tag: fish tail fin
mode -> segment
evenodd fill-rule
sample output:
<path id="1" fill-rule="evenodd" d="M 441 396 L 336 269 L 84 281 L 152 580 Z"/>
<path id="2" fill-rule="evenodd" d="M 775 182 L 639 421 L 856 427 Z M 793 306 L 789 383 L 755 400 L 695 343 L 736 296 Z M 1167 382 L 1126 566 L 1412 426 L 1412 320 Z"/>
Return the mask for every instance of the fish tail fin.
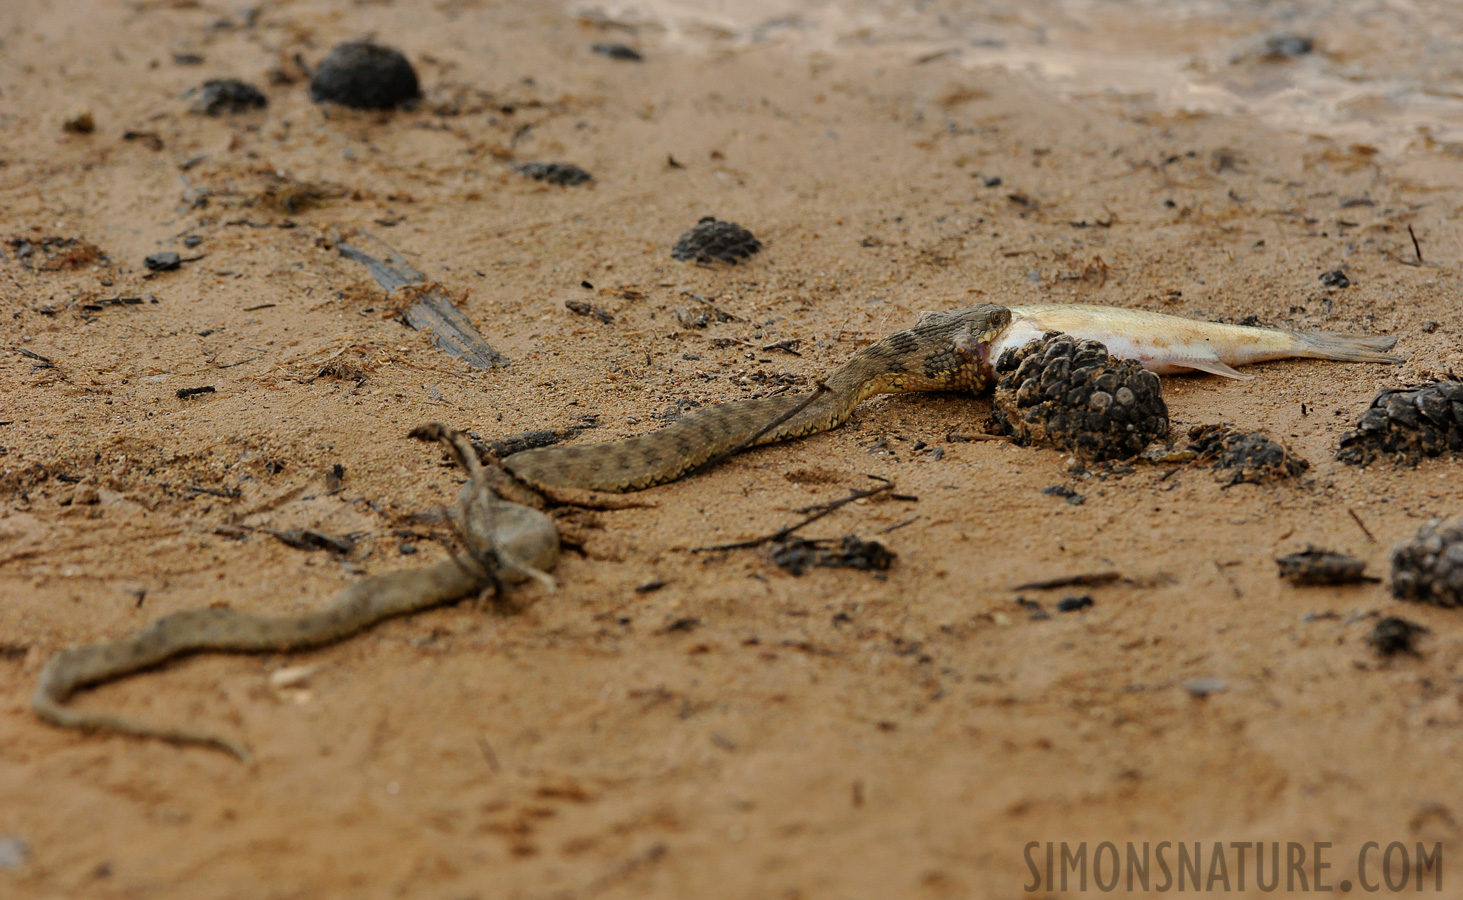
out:
<path id="1" fill-rule="evenodd" d="M 1385 353 L 1397 343 L 1397 336 L 1366 335 L 1326 332 L 1291 332 L 1301 345 L 1298 355 L 1313 358 L 1355 362 L 1396 363 L 1403 362 L 1403 358 Z"/>

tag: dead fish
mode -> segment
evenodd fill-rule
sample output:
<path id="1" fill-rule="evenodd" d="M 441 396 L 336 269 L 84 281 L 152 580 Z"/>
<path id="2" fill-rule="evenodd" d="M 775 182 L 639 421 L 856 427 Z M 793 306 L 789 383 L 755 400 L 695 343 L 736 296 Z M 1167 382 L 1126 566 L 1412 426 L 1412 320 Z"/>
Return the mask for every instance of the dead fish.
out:
<path id="1" fill-rule="evenodd" d="M 989 360 L 996 361 L 1004 350 L 1019 347 L 1053 331 L 1102 342 L 1113 356 L 1136 360 L 1146 369 L 1160 375 L 1197 371 L 1242 380 L 1252 379 L 1232 367 L 1265 361 L 1301 357 L 1355 362 L 1400 363 L 1403 359 L 1385 353 L 1395 345 L 1397 337 L 1324 332 L 1300 332 L 1281 329 L 1213 323 L 1153 312 L 1074 304 L 1011 306 L 1012 324 L 989 346 Z"/>

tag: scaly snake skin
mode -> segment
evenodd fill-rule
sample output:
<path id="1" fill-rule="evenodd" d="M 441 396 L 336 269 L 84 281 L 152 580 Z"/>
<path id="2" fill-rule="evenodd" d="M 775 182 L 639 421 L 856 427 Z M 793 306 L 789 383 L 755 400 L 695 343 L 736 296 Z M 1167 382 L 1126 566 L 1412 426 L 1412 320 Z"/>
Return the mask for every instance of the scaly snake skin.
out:
<path id="1" fill-rule="evenodd" d="M 857 404 L 878 393 L 967 390 L 980 394 L 994 384 L 991 362 L 986 358 L 989 344 L 1011 321 L 1010 310 L 996 305 L 982 305 L 967 309 L 924 314 L 912 328 L 893 333 L 864 349 L 830 374 L 815 395 L 791 395 L 726 403 L 699 410 L 658 431 L 619 442 L 529 450 L 507 457 L 502 463 L 513 475 L 534 487 L 621 492 L 639 490 L 677 479 L 740 450 L 830 430 L 845 421 Z"/>

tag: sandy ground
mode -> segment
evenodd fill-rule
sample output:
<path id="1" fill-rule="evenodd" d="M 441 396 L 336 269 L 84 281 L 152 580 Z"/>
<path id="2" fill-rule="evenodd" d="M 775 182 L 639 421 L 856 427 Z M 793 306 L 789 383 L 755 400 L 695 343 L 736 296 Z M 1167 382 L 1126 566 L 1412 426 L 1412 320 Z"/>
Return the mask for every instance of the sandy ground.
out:
<path id="1" fill-rule="evenodd" d="M 1457 157 L 1441 152 L 1398 159 L 1225 118 L 1156 114 L 1131 97 L 1060 103 L 1025 81 L 880 50 L 806 56 L 770 45 L 690 56 L 658 50 L 654 37 L 579 21 L 551 4 L 289 2 L 268 4 L 251 26 L 227 3 L 15 1 L 0 12 L 0 216 L 8 239 L 81 238 L 104 255 L 0 260 L 0 839 L 20 838 L 28 851 L 0 871 L 3 897 L 1016 897 L 1028 882 L 1027 841 L 1333 841 L 1333 884 L 1365 841 L 1459 843 L 1454 773 L 1463 737 L 1458 613 L 1393 602 L 1385 585 L 1297 589 L 1277 579 L 1274 558 L 1312 543 L 1357 554 L 1385 575 L 1388 549 L 1432 516 L 1460 512 L 1457 460 L 1359 470 L 1332 461 L 1336 442 L 1378 387 L 1462 368 Z M 465 604 L 389 623 L 333 648 L 291 655 L 201 656 L 83 695 L 77 704 L 228 732 L 258 753 L 253 768 L 211 751 L 54 730 L 31 716 L 27 697 L 43 661 L 64 646 L 117 636 L 189 606 L 298 613 L 362 576 L 441 558 L 447 532 L 420 519 L 449 501 L 460 478 L 436 449 L 406 439 L 411 426 L 437 419 L 489 437 L 599 418 L 587 441 L 644 433 L 681 401 L 722 402 L 818 375 L 928 308 L 1067 300 L 1401 336 L 1402 367 L 1295 362 L 1257 366 L 1255 381 L 1165 379 L 1175 427 L 1228 421 L 1285 439 L 1313 466 L 1295 483 L 1227 488 L 1208 470 L 1145 467 L 1103 479 L 1072 473 L 1062 453 L 946 438 L 985 427 L 986 400 L 917 394 L 866 403 L 841 430 L 739 456 L 706 474 L 644 493 L 652 508 L 577 515 L 583 550 L 566 553 L 557 594 L 523 587 L 504 605 Z M 329 242 L 331 226 L 359 227 L 390 243 L 450 291 L 511 367 L 473 372 L 394 319 L 386 296 Z M 691 555 L 689 547 L 767 533 L 872 475 L 919 499 L 854 503 L 808 529 L 809 537 L 876 536 L 899 556 L 886 576 L 835 569 L 790 576 L 757 550 Z M 419 109 L 382 115 L 315 107 L 294 58 L 314 65 L 335 43 L 370 33 L 403 48 L 428 94 Z M 673 263 L 669 246 L 704 214 L 743 223 L 767 248 L 744 266 Z M 219 118 L 191 115 L 183 91 L 221 75 L 245 78 L 268 92 L 268 110 Z M 1419 656 L 1381 661 L 1364 642 L 1378 615 L 1400 613 L 1431 628 Z M 294 549 L 253 528 L 312 527 L 359 537 L 348 558 Z M 544 187 L 508 167 L 528 160 L 576 162 L 596 176 L 590 187 Z M 1012 591 L 1034 577 L 1118 570 L 1124 581 L 1081 591 Z M 1093 608 L 1033 621 L 1016 596 L 1052 605 L 1067 593 L 1090 593 Z M 706 296 L 737 318 L 696 331 L 675 318 Z M 639 45 L 644 63 L 615 62 L 588 49 L 606 39 Z M 318 667 L 302 688 L 273 689 L 270 673 L 299 663 Z M 171 248 L 194 261 L 150 277 L 142 258 Z M 91 107 L 95 133 L 62 132 L 72 105 Z M 571 314 L 565 300 L 586 300 L 614 314 L 612 324 Z M 1228 689 L 1197 699 L 1181 683 L 1220 678 Z M 1317 276 L 1344 266 L 1354 286 L 1327 290 Z M 1040 492 L 1055 484 L 1084 493 L 1083 506 Z M 759 348 L 790 338 L 801 355 Z"/>

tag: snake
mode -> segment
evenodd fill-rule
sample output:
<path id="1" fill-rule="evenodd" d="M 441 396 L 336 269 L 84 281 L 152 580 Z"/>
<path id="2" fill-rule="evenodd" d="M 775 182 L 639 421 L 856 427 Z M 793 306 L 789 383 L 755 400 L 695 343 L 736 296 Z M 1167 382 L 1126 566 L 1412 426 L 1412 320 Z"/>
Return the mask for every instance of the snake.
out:
<path id="1" fill-rule="evenodd" d="M 1009 308 L 984 304 L 964 309 L 924 313 L 912 327 L 892 333 L 861 350 L 826 376 L 814 392 L 728 402 L 700 409 L 659 430 L 621 441 L 540 448 L 512 454 L 501 461 L 505 469 L 528 486 L 540 489 L 582 489 L 611 493 L 635 491 L 681 479 L 741 450 L 828 431 L 845 422 L 858 403 L 878 394 L 918 391 L 968 391 L 979 394 L 994 386 L 994 372 L 989 347 L 1012 321 Z"/>
<path id="2" fill-rule="evenodd" d="M 172 658 L 205 651 L 251 653 L 294 650 L 337 642 L 385 620 L 439 606 L 483 590 L 502 591 L 507 584 L 531 580 L 553 584 L 547 573 L 556 564 L 561 546 L 554 522 L 538 509 L 501 499 L 492 487 L 492 469 L 482 466 L 466 437 L 436 423 L 416 429 L 412 436 L 444 443 L 471 476 L 459 493 L 455 522 L 466 549 L 438 563 L 419 568 L 375 575 L 343 589 L 318 610 L 294 616 L 268 616 L 224 608 L 187 609 L 164 616 L 143 629 L 115 640 L 68 648 L 52 656 L 41 671 L 31 705 L 38 717 L 56 726 L 98 732 L 108 732 L 218 749 L 247 762 L 252 756 L 243 743 L 191 727 L 160 725 L 109 712 L 71 708 L 66 702 L 81 689 L 150 668 Z"/>

